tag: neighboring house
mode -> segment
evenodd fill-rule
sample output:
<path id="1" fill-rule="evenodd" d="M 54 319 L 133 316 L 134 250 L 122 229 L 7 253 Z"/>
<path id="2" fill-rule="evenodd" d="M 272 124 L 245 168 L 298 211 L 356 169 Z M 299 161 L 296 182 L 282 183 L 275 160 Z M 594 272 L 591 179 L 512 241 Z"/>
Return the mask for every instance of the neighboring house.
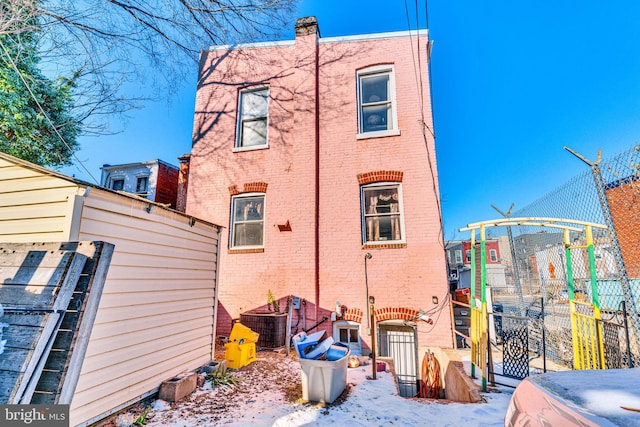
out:
<path id="1" fill-rule="evenodd" d="M 301 18 L 296 25 L 296 41 L 213 47 L 201 54 L 186 212 L 229 227 L 221 235 L 221 258 L 218 333 L 229 334 L 233 320 L 248 310 L 264 307 L 269 291 L 285 306 L 288 296 L 303 298 L 300 314 L 308 329 L 324 329 L 337 340 L 349 344 L 354 352 L 370 353 L 371 340 L 367 296 L 374 296 L 380 354 L 390 351 L 387 338 L 400 335 L 411 345 L 452 347 L 453 342 L 439 208 L 439 198 L 428 73 L 429 42 L 426 30 L 321 39 L 315 18 Z M 434 325 L 418 320 L 420 312 L 430 312 Z"/>
<path id="2" fill-rule="evenodd" d="M 0 242 L 29 242 L 36 250 L 42 246 L 35 242 L 106 242 L 115 246 L 100 298 L 92 297 L 100 303 L 93 311 L 95 316 L 71 402 L 71 425 L 89 424 L 156 392 L 161 383 L 180 373 L 208 364 L 213 359 L 215 328 L 216 284 L 219 227 L 147 200 L 85 183 L 5 154 L 0 153 Z M 4 276 L 0 286 L 9 285 L 13 278 Z M 6 347 L 21 345 L 7 340 Z"/>
<path id="3" fill-rule="evenodd" d="M 446 257 L 450 280 L 454 289 L 470 288 L 471 284 L 471 245 L 470 241 L 449 241 L 445 243 L 446 253 Z M 486 277 L 487 285 L 498 291 L 507 289 L 505 268 L 502 263 L 501 246 L 498 239 L 487 239 L 485 242 L 485 255 Z M 480 249 L 480 245 L 477 241 L 476 255 L 479 263 Z"/>
<path id="4" fill-rule="evenodd" d="M 161 160 L 156 159 L 149 161 L 117 165 L 112 165 L 106 164 L 102 166 L 101 186 L 117 191 L 122 191 L 135 194 L 143 198 L 163 204 L 175 209 L 177 200 L 179 168 Z"/>

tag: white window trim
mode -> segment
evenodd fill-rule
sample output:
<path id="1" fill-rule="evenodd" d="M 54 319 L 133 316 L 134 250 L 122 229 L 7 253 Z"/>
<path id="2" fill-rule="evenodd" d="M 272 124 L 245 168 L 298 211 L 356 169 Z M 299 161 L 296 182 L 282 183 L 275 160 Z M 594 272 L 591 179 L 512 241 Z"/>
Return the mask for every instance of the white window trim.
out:
<path id="1" fill-rule="evenodd" d="M 236 128 L 236 138 L 234 143 L 233 152 L 251 151 L 265 149 L 269 148 L 269 139 L 270 105 L 270 87 L 267 85 L 261 85 L 259 86 L 253 86 L 240 90 L 238 94 Z M 243 94 L 264 90 L 268 90 L 267 104 L 266 127 L 266 139 L 265 144 L 250 146 L 244 146 L 240 145 L 242 142 L 242 100 Z"/>
<path id="2" fill-rule="evenodd" d="M 495 249 L 490 249 L 489 253 L 489 257 L 491 262 L 497 262 L 498 260 L 497 254 L 497 250 Z"/>
<path id="3" fill-rule="evenodd" d="M 230 214 L 229 240 L 228 245 L 231 250 L 257 249 L 263 249 L 265 246 L 265 240 L 266 208 L 266 193 L 256 192 L 251 193 L 242 193 L 231 197 Z M 236 246 L 234 241 L 235 239 L 235 227 L 236 223 L 234 217 L 234 213 L 235 201 L 237 200 L 252 197 L 263 197 L 263 215 L 262 220 L 263 224 L 262 229 L 262 245 L 248 245 Z"/>
<path id="4" fill-rule="evenodd" d="M 402 188 L 402 183 L 398 182 L 384 181 L 386 182 L 379 182 L 368 184 L 364 184 L 360 186 L 361 212 L 360 211 L 362 232 L 361 237 L 362 244 L 367 246 L 372 245 L 404 244 L 406 243 L 406 229 L 404 219 L 405 218 L 404 211 L 404 200 Z M 367 241 L 366 238 L 367 227 L 365 213 L 365 203 L 364 190 L 377 187 L 389 187 L 394 186 L 398 188 L 399 206 L 398 212 L 400 215 L 400 227 L 401 239 L 397 240 L 375 241 Z"/>
<path id="5" fill-rule="evenodd" d="M 357 71 L 357 129 L 356 139 L 365 139 L 392 136 L 396 136 L 401 134 L 398 124 L 397 111 L 397 104 L 394 66 L 390 64 L 385 64 L 365 68 Z M 361 77 L 365 76 L 385 73 L 389 75 L 389 86 L 391 109 L 391 129 L 379 131 L 366 132 L 362 132 L 361 119 L 362 111 L 361 88 Z"/>
<path id="6" fill-rule="evenodd" d="M 333 337 L 336 342 L 340 342 L 340 329 L 357 329 L 358 333 L 358 340 L 357 344 L 355 343 L 351 343 L 350 347 L 352 354 L 362 356 L 362 329 L 359 323 L 347 320 L 339 320 L 333 323 Z"/>
<path id="7" fill-rule="evenodd" d="M 456 249 L 455 252 L 455 259 L 456 265 L 464 264 L 463 263 L 463 259 L 462 250 L 460 249 Z"/>

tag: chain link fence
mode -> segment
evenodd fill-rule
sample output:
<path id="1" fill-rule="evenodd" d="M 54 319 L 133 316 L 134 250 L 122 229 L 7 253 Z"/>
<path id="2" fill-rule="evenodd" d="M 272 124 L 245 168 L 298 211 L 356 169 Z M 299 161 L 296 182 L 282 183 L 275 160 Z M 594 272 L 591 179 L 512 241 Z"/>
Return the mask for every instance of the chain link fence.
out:
<path id="1" fill-rule="evenodd" d="M 572 327 L 569 308 L 568 277 L 573 277 L 577 310 L 589 316 L 594 314 L 589 302 L 600 301 L 605 359 L 606 367 L 613 368 L 640 366 L 640 229 L 640 143 L 615 156 L 601 160 L 591 161 L 575 153 L 585 165 L 585 171 L 562 186 L 520 210 L 511 214 L 512 218 L 561 218 L 600 224 L 606 227 L 593 229 L 593 255 L 589 254 L 587 248 L 588 239 L 584 231 L 569 231 L 570 251 L 566 250 L 563 230 L 545 227 L 517 226 L 492 228 L 488 237 L 492 241 L 497 241 L 500 254 L 500 263 L 487 263 L 487 282 L 491 287 L 494 305 L 498 305 L 501 310 L 524 316 L 542 318 L 545 332 L 546 358 L 566 367 L 573 367 Z M 590 265 L 595 265 L 596 296 L 592 288 Z M 540 306 L 544 307 L 544 314 L 540 315 Z"/>

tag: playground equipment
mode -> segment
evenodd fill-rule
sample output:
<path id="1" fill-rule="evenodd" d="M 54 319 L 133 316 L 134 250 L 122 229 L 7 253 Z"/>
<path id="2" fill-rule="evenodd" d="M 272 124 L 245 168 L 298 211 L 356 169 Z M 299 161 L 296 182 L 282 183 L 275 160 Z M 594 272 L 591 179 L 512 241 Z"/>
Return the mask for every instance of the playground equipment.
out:
<path id="1" fill-rule="evenodd" d="M 571 323 L 574 369 L 605 369 L 604 349 L 593 238 L 593 228 L 607 229 L 604 225 L 589 222 L 566 219 L 533 217 L 523 218 L 508 218 L 471 223 L 458 231 L 470 231 L 471 254 L 471 374 L 475 377 L 476 366 L 482 370 L 482 387 L 486 392 L 490 358 L 489 338 L 488 329 L 486 256 L 486 229 L 493 227 L 526 226 L 559 229 L 563 230 L 566 265 L 566 279 Z M 589 279 L 591 290 L 591 301 L 577 301 L 574 283 L 571 251 L 575 249 L 586 249 L 588 255 Z M 584 233 L 584 245 L 575 244 L 571 239 L 571 232 Z M 477 240 L 478 236 L 480 255 L 476 256 Z M 478 258 L 481 263 L 477 265 Z"/>

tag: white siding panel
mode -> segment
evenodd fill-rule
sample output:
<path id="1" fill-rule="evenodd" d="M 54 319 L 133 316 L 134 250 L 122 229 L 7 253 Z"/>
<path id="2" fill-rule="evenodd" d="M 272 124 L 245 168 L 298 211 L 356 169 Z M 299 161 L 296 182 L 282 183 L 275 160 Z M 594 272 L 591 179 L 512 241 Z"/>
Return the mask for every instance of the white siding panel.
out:
<path id="1" fill-rule="evenodd" d="M 195 235 L 182 237 L 171 234 L 174 231 L 182 231 L 171 227 L 167 227 L 160 231 L 151 229 L 152 223 L 148 223 L 143 220 L 127 217 L 126 230 L 126 234 L 122 234 L 125 230 L 122 223 L 110 222 L 119 219 L 102 212 L 103 218 L 95 219 L 88 218 L 84 216 L 84 212 L 96 213 L 85 206 L 83 216 L 83 221 L 82 229 L 84 233 L 98 237 L 115 237 L 129 241 L 142 242 L 152 242 L 156 245 L 171 247 L 177 244 L 181 244 L 184 249 L 190 249 L 208 252 L 211 248 L 207 241 L 196 240 L 199 236 Z"/>
<path id="2" fill-rule="evenodd" d="M 78 185 L 69 181 L 2 160 L 0 164 L 0 242 L 39 242 L 68 241 L 75 195 L 80 191 Z"/>
<path id="3" fill-rule="evenodd" d="M 193 370 L 211 361 L 213 354 L 213 325 L 218 232 L 217 227 L 197 221 L 193 225 L 188 217 L 146 202 L 99 189 L 92 188 L 84 202 L 79 233 L 80 240 L 102 240 L 114 244 L 115 248 L 71 410 L 71 425 L 81 424 L 159 387 L 161 382 L 185 371 Z"/>
<path id="4" fill-rule="evenodd" d="M 161 382 L 172 378 L 176 373 L 169 374 L 175 370 L 174 366 L 199 366 L 208 362 L 207 358 L 201 357 L 194 359 L 191 354 L 185 354 L 179 353 L 174 359 L 166 361 L 160 364 L 148 365 L 145 368 L 117 378 L 112 378 L 110 382 L 95 388 L 77 392 L 72 403 L 71 425 L 75 425 L 103 413 L 124 403 L 122 390 L 126 389 L 132 400 L 152 390 L 157 390 Z M 95 402 L 90 396 L 101 395 L 100 406 L 96 414 Z"/>
<path id="5" fill-rule="evenodd" d="M 108 340 L 101 344 L 106 350 L 102 357 L 95 357 L 85 360 L 86 369 L 83 366 L 83 373 L 86 377 L 85 386 L 94 387 L 96 383 L 96 376 L 101 376 L 106 369 L 113 371 L 116 376 L 120 371 L 133 372 L 140 369 L 150 362 L 150 354 L 161 360 L 167 360 L 176 356 L 176 352 L 165 350 L 171 347 L 180 349 L 180 353 L 188 353 L 192 351 L 203 356 L 202 344 L 197 341 L 203 339 L 208 342 L 208 338 L 204 337 L 198 329 L 179 330 L 174 326 L 164 334 L 160 334 L 150 339 L 143 341 L 145 352 L 143 357 L 146 363 L 142 364 L 138 361 L 126 356 L 125 352 L 128 348 L 118 348 L 108 349 Z M 193 320 L 184 325 L 192 325 L 198 321 Z M 210 352 L 209 348 L 204 351 L 205 355 Z M 104 378 L 103 382 L 108 382 L 110 378 Z M 136 334 L 129 334 L 135 337 Z"/>
<path id="6" fill-rule="evenodd" d="M 184 300 L 182 301 L 175 301 L 168 303 L 156 304 L 157 308 L 151 305 L 141 304 L 136 305 L 134 310 L 131 305 L 110 308 L 108 307 L 102 308 L 102 302 L 96 318 L 98 324 L 106 323 L 115 319 L 135 319 L 141 322 L 144 318 L 155 315 L 157 312 L 169 313 L 192 310 L 196 303 L 192 300 Z M 88 353 L 91 349 L 90 347 L 87 351 Z"/>
<path id="7" fill-rule="evenodd" d="M 166 337 L 184 333 L 186 331 L 199 331 L 202 335 L 201 326 L 202 328 L 200 319 L 188 320 L 181 319 L 180 323 L 170 323 L 161 327 L 149 328 L 130 333 L 125 336 L 113 335 L 106 338 L 92 340 L 93 345 L 85 360 L 86 366 L 91 366 L 94 360 L 100 360 L 101 355 L 108 354 L 115 358 L 122 357 L 130 358 L 130 352 L 135 347 L 139 348 L 138 354 L 144 354 L 145 345 L 161 340 Z M 89 382 L 88 386 L 92 386 Z"/>
<path id="8" fill-rule="evenodd" d="M 155 339 L 146 341 L 144 348 L 145 353 L 141 353 L 139 357 L 143 357 L 163 350 L 168 347 L 180 346 L 193 341 L 202 340 L 202 345 L 208 345 L 208 338 L 203 338 L 200 330 L 180 331 L 174 334 L 168 334 L 163 336 L 164 339 Z M 132 359 L 129 355 L 121 351 L 112 351 L 106 346 L 103 352 L 85 360 L 83 366 L 83 373 L 87 374 L 95 372 L 101 372 L 105 367 L 122 363 Z M 91 384 L 89 381 L 85 384 Z"/>
<path id="9" fill-rule="evenodd" d="M 175 281 L 165 278 L 159 279 L 148 279 L 126 280 L 111 280 L 111 290 L 114 294 L 121 293 L 129 293 L 135 286 L 136 292 L 146 292 L 150 291 L 159 292 L 166 292 L 175 290 Z M 184 278 L 182 289 L 206 289 L 210 290 L 211 286 L 211 277 L 207 276 L 205 279 L 197 280 L 190 278 Z"/>
<path id="10" fill-rule="evenodd" d="M 8 207 L 36 205 L 47 205 L 51 203 L 67 202 L 71 196 L 71 195 L 76 194 L 77 187 L 73 186 L 74 187 L 51 188 L 20 192 L 5 192 L 5 188 L 0 187 L 0 208 L 4 207 Z"/>
<path id="11" fill-rule="evenodd" d="M 197 300 L 207 301 L 209 303 L 208 299 L 211 295 L 210 289 L 185 289 L 177 290 L 173 289 L 160 292 L 156 291 L 120 293 L 113 293 L 105 294 L 101 300 L 100 305 L 102 310 L 118 307 L 135 306 L 140 305 L 142 300 L 147 305 L 163 303 L 169 304 L 184 300 L 191 301 L 193 309 L 202 304 L 195 305 L 192 301 Z"/>
<path id="12" fill-rule="evenodd" d="M 64 218 L 66 211 L 68 200 L 62 201 L 43 204 L 39 204 L 16 206 L 2 206 L 0 209 L 0 222 L 19 219 L 23 221 L 33 219 L 49 219 Z"/>

